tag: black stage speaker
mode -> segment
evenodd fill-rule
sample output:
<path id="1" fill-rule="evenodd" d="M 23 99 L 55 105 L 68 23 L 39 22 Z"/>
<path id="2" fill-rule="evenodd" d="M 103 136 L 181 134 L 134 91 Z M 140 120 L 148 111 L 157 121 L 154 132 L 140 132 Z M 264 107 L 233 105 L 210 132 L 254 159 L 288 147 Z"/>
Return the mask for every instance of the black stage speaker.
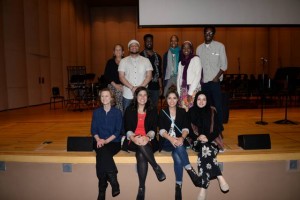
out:
<path id="1" fill-rule="evenodd" d="M 91 137 L 79 137 L 71 136 L 73 137 L 68 137 L 67 142 L 67 151 L 93 151 L 93 138 Z"/>
<path id="2" fill-rule="evenodd" d="M 269 134 L 248 134 L 244 135 L 238 135 L 238 145 L 244 149 L 246 150 L 263 149 L 271 149 L 271 145 L 270 136 Z"/>

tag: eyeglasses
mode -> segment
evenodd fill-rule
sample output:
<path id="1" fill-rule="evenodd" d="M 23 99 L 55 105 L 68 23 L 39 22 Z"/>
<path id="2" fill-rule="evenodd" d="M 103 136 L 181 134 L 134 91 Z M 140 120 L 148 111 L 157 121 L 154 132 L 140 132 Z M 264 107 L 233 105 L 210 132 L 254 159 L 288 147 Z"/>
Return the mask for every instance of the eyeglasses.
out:
<path id="1" fill-rule="evenodd" d="M 210 31 L 206 32 L 203 34 L 206 35 L 212 36 L 214 33 Z"/>

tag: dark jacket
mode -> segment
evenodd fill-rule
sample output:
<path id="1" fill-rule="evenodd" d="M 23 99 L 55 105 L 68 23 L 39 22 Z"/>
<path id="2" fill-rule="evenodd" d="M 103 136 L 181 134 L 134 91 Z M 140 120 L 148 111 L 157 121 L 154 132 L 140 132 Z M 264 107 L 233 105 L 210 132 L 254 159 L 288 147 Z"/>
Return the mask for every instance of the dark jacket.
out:
<path id="1" fill-rule="evenodd" d="M 130 131 L 135 132 L 135 131 L 137 127 L 138 118 L 138 114 L 137 110 L 133 110 L 133 106 L 129 106 L 126 110 L 125 112 L 124 119 L 125 132 Z M 157 111 L 156 109 L 152 109 L 146 112 L 145 125 L 145 130 L 147 134 L 150 130 L 154 131 L 156 134 L 157 130 L 157 119 L 158 121 Z"/>
<path id="2" fill-rule="evenodd" d="M 156 138 L 157 130 L 157 123 L 158 117 L 157 110 L 158 109 L 154 108 L 153 109 L 146 111 L 146 115 L 144 124 L 145 128 L 146 134 L 150 131 L 154 131 L 155 135 L 154 139 L 150 143 L 152 147 L 153 152 L 154 152 L 158 150 L 158 142 Z M 124 116 L 124 122 L 125 134 L 129 131 L 135 132 L 136 128 L 137 128 L 138 118 L 138 114 L 137 110 L 134 110 L 132 106 L 129 106 L 126 110 Z M 126 138 L 123 143 L 122 150 L 126 151 L 130 150 L 131 151 L 136 151 L 136 146 L 132 141 L 131 145 L 129 140 L 128 142 L 127 137 Z"/>
<path id="3" fill-rule="evenodd" d="M 175 127 L 174 129 L 176 134 L 176 137 L 181 137 L 182 134 L 181 133 L 182 129 L 189 129 L 189 124 L 187 112 L 182 108 L 177 107 L 176 110 L 176 114 L 175 123 L 179 130 Z M 167 108 L 162 110 L 161 109 L 159 116 L 159 120 L 158 127 L 159 125 L 159 130 L 164 129 L 168 132 L 171 126 L 171 120 L 169 119 L 170 115 L 169 109 Z M 160 136 L 159 138 L 160 148 L 164 148 L 161 146 L 164 144 L 164 140 L 166 140 L 166 139 Z M 163 110 L 169 115 L 167 117 Z M 188 144 L 184 143 L 186 144 L 184 145 L 190 145 Z"/>

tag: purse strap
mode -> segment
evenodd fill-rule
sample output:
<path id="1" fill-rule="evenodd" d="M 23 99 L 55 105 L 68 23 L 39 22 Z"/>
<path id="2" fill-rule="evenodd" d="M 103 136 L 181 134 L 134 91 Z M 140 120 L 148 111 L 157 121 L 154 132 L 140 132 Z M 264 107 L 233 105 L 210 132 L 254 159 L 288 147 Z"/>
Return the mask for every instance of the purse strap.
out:
<path id="1" fill-rule="evenodd" d="M 164 113 L 171 121 L 172 123 L 172 120 L 170 116 L 162 109 L 162 110 Z M 182 134 L 182 132 L 177 126 L 175 123 L 175 122 L 174 120 L 174 125 L 177 130 Z"/>

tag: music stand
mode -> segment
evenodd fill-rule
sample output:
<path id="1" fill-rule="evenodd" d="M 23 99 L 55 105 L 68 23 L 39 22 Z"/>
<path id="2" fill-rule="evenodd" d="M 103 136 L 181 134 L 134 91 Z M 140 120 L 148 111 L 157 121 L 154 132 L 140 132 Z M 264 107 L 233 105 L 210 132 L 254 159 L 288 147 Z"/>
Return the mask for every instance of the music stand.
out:
<path id="1" fill-rule="evenodd" d="M 261 58 L 262 62 L 263 69 L 262 74 L 262 81 L 261 96 L 261 120 L 256 122 L 256 124 L 261 125 L 266 125 L 269 123 L 264 121 L 263 120 L 264 105 L 265 103 L 264 84 L 265 84 L 264 77 L 265 77 L 264 70 L 265 62 L 267 62 L 267 60 L 263 58 Z"/>
<path id="2" fill-rule="evenodd" d="M 285 92 L 285 119 L 276 121 L 273 123 L 280 124 L 288 124 L 297 125 L 298 123 L 292 121 L 287 119 L 287 112 L 288 104 L 289 88 L 289 83 L 288 74 L 286 77 L 286 86 L 287 88 Z"/>

